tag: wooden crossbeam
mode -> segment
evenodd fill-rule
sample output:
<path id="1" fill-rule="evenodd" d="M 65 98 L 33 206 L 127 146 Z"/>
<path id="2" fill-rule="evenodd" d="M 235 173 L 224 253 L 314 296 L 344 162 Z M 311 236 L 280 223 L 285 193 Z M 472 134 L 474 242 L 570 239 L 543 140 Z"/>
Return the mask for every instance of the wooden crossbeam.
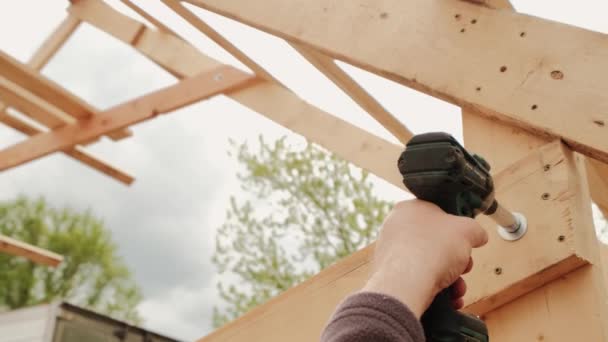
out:
<path id="1" fill-rule="evenodd" d="M 153 16 L 148 13 L 140 7 L 133 2 L 129 0 L 121 0 L 121 2 L 131 9 L 143 18 L 153 25 L 159 30 L 165 32 L 174 36 L 178 36 L 178 34 L 171 29 Z"/>
<path id="2" fill-rule="evenodd" d="M 133 183 L 135 179 L 133 176 L 90 153 L 80 146 L 74 146 L 63 151 L 63 153 L 84 164 L 127 185 L 129 185 Z M 0 112 L 0 122 L 26 135 L 31 136 L 43 133 L 45 132 L 9 113 L 5 109 Z"/>
<path id="3" fill-rule="evenodd" d="M 176 84 L 127 102 L 91 117 L 46 133 L 37 135 L 24 142 L 17 144 L 0 151 L 0 171 L 7 169 L 89 140 L 99 136 L 152 118 L 160 114 L 167 113 L 212 96 L 244 87 L 252 83 L 256 78 L 229 66 L 222 66 L 213 70 L 182 81 Z"/>
<path id="4" fill-rule="evenodd" d="M 77 119 L 85 119 L 95 115 L 96 110 L 91 106 L 69 92 L 54 82 L 42 76 L 34 69 L 21 63 L 4 52 L 0 51 L 0 75 L 21 87 L 25 88 L 33 94 L 45 100 L 67 114 Z M 127 128 L 116 132 L 108 132 L 108 137 L 117 140 L 131 136 L 132 134 Z"/>
<path id="5" fill-rule="evenodd" d="M 239 21 L 296 43 L 303 43 L 323 53 L 463 107 L 474 107 L 484 114 L 536 133 L 560 139 L 579 152 L 608 163 L 608 99 L 605 94 L 608 81 L 597 72 L 606 68 L 605 38 L 602 34 L 526 15 L 496 10 L 462 1 L 436 1 L 415 0 L 380 2 L 369 0 L 341 1 L 329 4 L 322 0 L 277 0 L 249 1 L 245 7 L 241 0 L 186 0 L 192 4 Z M 585 63 L 580 63 L 581 51 L 585 51 Z M 408 37 L 396 41 L 396 37 Z"/>
<path id="6" fill-rule="evenodd" d="M 221 47 L 231 54 L 238 60 L 263 79 L 284 86 L 281 82 L 232 43 L 209 25 L 185 7 L 178 1 L 174 0 L 160 0 L 166 5 L 197 29 Z"/>
<path id="7" fill-rule="evenodd" d="M 288 89 L 271 81 L 256 84 L 244 89 L 227 94 L 228 97 L 285 127 L 332 151 L 342 158 L 386 180 L 390 183 L 405 190 L 396 167 L 392 164 L 377 163 L 378 158 L 392 159 L 396 151 L 400 151 L 401 147 L 384 140 L 328 113 L 304 101 Z M 96 0 L 81 0 L 69 8 L 70 13 L 104 31 L 125 43 L 130 44 L 141 53 L 180 78 L 188 77 L 196 73 L 211 70 L 218 67 L 220 63 L 203 54 L 194 47 L 171 35 L 148 29 L 143 29 L 139 41 L 133 45 L 131 36 L 141 24 L 137 21 Z"/>
<path id="8" fill-rule="evenodd" d="M 28 62 L 28 66 L 36 70 L 41 70 L 63 45 L 80 24 L 80 20 L 73 16 L 68 15 L 49 36 L 43 43 L 39 49 L 35 52 Z M 21 102 L 21 106 L 15 106 L 18 110 L 50 128 L 55 128 L 64 123 L 72 123 L 74 119 L 62 113 L 55 111 L 54 107 L 45 102 L 42 104 L 38 101 L 31 98 L 32 94 L 28 92 L 25 99 Z M 64 153 L 77 160 L 127 185 L 131 185 L 135 178 L 126 172 L 89 153 L 81 147 L 77 146 L 73 148 L 67 149 Z M 44 132 L 32 125 L 6 112 L 7 105 L 0 103 L 0 122 L 26 135 L 30 136 Z M 13 83 L 11 87 L 8 87 L 9 94 L 14 93 L 17 86 Z M 51 111 L 52 115 L 36 115 L 45 110 Z M 57 120 L 52 120 L 54 116 L 63 120 L 63 123 Z M 18 90 L 15 95 L 25 96 Z"/>
<path id="9" fill-rule="evenodd" d="M 301 55 L 341 89 L 363 109 L 367 112 L 401 142 L 405 144 L 412 138 L 413 134 L 406 126 L 388 111 L 371 95 L 335 63 L 335 61 L 328 57 L 302 45 L 291 43 L 292 47 L 298 51 Z"/>
<path id="10" fill-rule="evenodd" d="M 4 236 L 0 235 L 0 252 L 27 258 L 33 262 L 53 267 L 57 267 L 63 260 L 62 256 L 57 254 L 23 242 Z"/>
<path id="11" fill-rule="evenodd" d="M 0 77 L 0 100 L 5 104 L 18 110 L 24 114 L 45 126 L 53 129 L 68 123 L 72 123 L 76 121 L 73 117 L 67 115 L 62 111 L 17 85 L 12 82 Z"/>

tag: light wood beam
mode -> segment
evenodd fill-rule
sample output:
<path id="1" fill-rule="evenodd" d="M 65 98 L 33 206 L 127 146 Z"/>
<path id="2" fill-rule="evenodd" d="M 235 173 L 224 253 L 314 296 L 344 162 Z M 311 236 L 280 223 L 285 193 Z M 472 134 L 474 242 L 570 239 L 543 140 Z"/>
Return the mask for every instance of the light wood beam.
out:
<path id="1" fill-rule="evenodd" d="M 81 120 L 73 124 L 63 126 L 55 130 L 32 137 L 26 141 L 12 146 L 0 151 L 0 171 L 10 168 L 89 140 L 112 131 L 118 130 L 154 117 L 183 107 L 209 97 L 241 88 L 251 84 L 256 78 L 229 66 L 222 66 L 210 71 L 182 81 L 176 84 L 124 103 L 87 119 Z"/>
<path id="2" fill-rule="evenodd" d="M 95 115 L 96 110 L 91 106 L 66 90 L 59 85 L 36 72 L 36 70 L 28 66 L 24 65 L 4 52 L 0 51 L 0 76 L 5 78 L 26 89 L 32 93 L 58 108 L 67 114 L 77 119 L 84 119 Z M 132 135 L 128 129 L 123 129 L 116 132 L 108 132 L 108 136 L 115 140 L 125 138 Z"/>
<path id="3" fill-rule="evenodd" d="M 323 53 L 463 107 L 473 107 L 483 114 L 538 134 L 561 139 L 578 152 L 608 162 L 608 97 L 605 92 L 608 82 L 598 71 L 606 69 L 608 58 L 602 34 L 538 18 L 502 10 L 496 10 L 462 1 L 437 1 L 415 0 L 379 2 L 372 0 L 339 1 L 330 3 L 320 0 L 278 0 L 250 1 L 245 6 L 241 0 L 186 0 L 192 4 L 250 25 L 295 43 L 302 43 Z M 405 37 L 396 42 L 394 37 Z M 583 50 L 585 63 L 581 62 Z"/>
<path id="4" fill-rule="evenodd" d="M 81 21 L 71 16 L 67 16 L 62 22 L 49 36 L 38 49 L 30 59 L 27 65 L 36 70 L 42 69 L 64 44 L 75 31 L 78 27 Z"/>
<path id="5" fill-rule="evenodd" d="M 74 118 L 67 115 L 60 110 L 22 88 L 0 76 L 0 99 L 7 105 L 14 108 L 43 125 L 52 129 L 67 123 L 72 123 L 76 121 Z"/>
<path id="6" fill-rule="evenodd" d="M 153 25 L 159 30 L 178 37 L 178 34 L 171 29 L 153 16 L 148 13 L 140 7 L 133 2 L 129 0 L 121 0 L 122 4 L 123 3 L 143 18 Z"/>
<path id="7" fill-rule="evenodd" d="M 292 43 L 291 46 L 299 52 L 302 56 L 342 90 L 354 101 L 395 137 L 404 145 L 412 138 L 413 134 L 406 126 L 388 111 L 371 95 L 361 86 L 336 64 L 334 60 L 302 45 Z"/>
<path id="8" fill-rule="evenodd" d="M 53 267 L 57 267 L 63 260 L 62 256 L 52 252 L 40 248 L 5 236 L 0 235 L 0 252 L 27 258 L 33 262 Z"/>
<path id="9" fill-rule="evenodd" d="M 93 155 L 80 146 L 74 146 L 63 151 L 63 153 L 80 162 L 90 167 L 127 185 L 129 185 L 133 183 L 135 179 L 133 176 L 124 171 Z M 31 136 L 43 133 L 45 132 L 32 125 L 12 115 L 4 110 L 0 111 L 0 122 L 26 135 Z"/>
<path id="10" fill-rule="evenodd" d="M 68 15 L 50 35 L 36 51 L 32 56 L 28 62 L 28 66 L 36 70 L 41 70 L 64 44 L 79 26 L 81 21 L 73 16 Z M 134 181 L 134 177 L 112 165 L 85 151 L 82 147 L 77 146 L 63 152 L 67 155 L 129 186 Z M 30 136 L 43 132 L 37 128 L 7 113 L 5 104 L 0 103 L 0 121 L 12 128 L 17 130 L 26 135 Z M 43 109 L 35 107 L 31 108 L 17 108 L 24 114 L 36 119 L 42 119 L 36 117 L 36 113 Z M 60 122 L 50 122 L 40 121 L 50 128 L 57 128 Z M 65 118 L 67 123 L 74 122 L 71 118 L 68 119 L 64 113 L 59 113 L 55 112 L 54 115 Z M 25 100 L 24 105 L 30 105 Z M 38 102 L 32 101 L 33 105 Z"/>
<path id="11" fill-rule="evenodd" d="M 182 5 L 179 1 L 171 0 L 160 0 L 166 5 L 188 22 L 228 52 L 264 80 L 271 81 L 282 86 L 282 83 L 256 62 L 248 56 L 233 44 L 196 15 Z"/>
<path id="12" fill-rule="evenodd" d="M 285 127 L 332 151 L 342 158 L 377 175 L 393 185 L 404 189 L 399 173 L 393 164 L 377 163 L 378 157 L 385 160 L 396 159 L 401 148 L 330 114 L 304 101 L 289 90 L 272 82 L 261 82 L 248 88 L 227 94 L 228 97 Z M 174 37 L 158 31 L 144 30 L 141 38 L 134 48 L 178 77 L 182 78 L 218 67 L 219 63 L 205 55 L 192 46 Z M 135 20 L 120 13 L 108 6 L 102 6 L 100 2 L 92 0 L 81 0 L 69 9 L 70 13 L 130 45 L 132 35 L 141 24 Z"/>

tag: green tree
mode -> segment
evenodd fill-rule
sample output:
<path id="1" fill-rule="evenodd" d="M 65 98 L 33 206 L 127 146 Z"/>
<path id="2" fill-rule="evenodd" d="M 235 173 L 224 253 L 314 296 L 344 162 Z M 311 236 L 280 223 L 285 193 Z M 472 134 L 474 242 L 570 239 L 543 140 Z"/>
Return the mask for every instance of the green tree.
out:
<path id="1" fill-rule="evenodd" d="M 0 309 L 13 309 L 60 299 L 116 318 L 134 323 L 141 321 L 136 309 L 137 304 L 141 301 L 140 289 L 135 284 L 128 269 L 117 253 L 117 246 L 112 242 L 110 232 L 104 228 L 103 222 L 92 215 L 90 211 L 80 213 L 68 208 L 58 209 L 51 207 L 42 198 L 35 200 L 21 197 L 13 201 L 0 202 L 0 234 L 8 236 L 55 252 L 64 256 L 64 261 L 57 269 L 35 264 L 23 258 L 0 253 Z"/>
<path id="2" fill-rule="evenodd" d="M 302 148 L 296 148 L 284 138 L 268 143 L 260 136 L 259 147 L 254 152 L 245 144 L 233 145 L 233 151 L 243 171 L 237 174 L 242 186 L 237 198 L 231 197 L 225 221 L 218 231 L 213 262 L 224 275 L 218 283 L 218 290 L 223 301 L 222 305 L 214 308 L 213 324 L 217 327 L 241 315 L 250 309 L 311 276 L 339 259 L 349 255 L 372 242 L 383 219 L 392 206 L 375 195 L 368 173 L 354 167 L 347 162 L 309 142 Z"/>

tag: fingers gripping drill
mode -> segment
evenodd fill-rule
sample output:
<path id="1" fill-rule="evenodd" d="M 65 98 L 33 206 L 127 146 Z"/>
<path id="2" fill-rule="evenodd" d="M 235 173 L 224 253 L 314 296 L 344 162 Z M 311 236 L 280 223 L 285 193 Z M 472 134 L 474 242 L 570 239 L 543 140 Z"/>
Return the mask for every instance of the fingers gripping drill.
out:
<path id="1" fill-rule="evenodd" d="M 493 181 L 489 173 L 490 167 L 486 161 L 479 156 L 469 154 L 451 135 L 444 133 L 427 133 L 414 136 L 408 143 L 398 162 L 398 167 L 405 185 L 417 198 L 434 203 L 450 214 L 461 216 L 473 217 L 482 212 L 497 221 L 499 236 L 511 241 L 519 239 L 525 234 L 527 227 L 524 215 L 510 212 L 497 203 L 495 198 Z M 451 305 L 449 288 L 439 293 L 421 319 L 428 342 L 487 342 L 489 339 L 486 324 L 474 316 L 455 311 Z"/>

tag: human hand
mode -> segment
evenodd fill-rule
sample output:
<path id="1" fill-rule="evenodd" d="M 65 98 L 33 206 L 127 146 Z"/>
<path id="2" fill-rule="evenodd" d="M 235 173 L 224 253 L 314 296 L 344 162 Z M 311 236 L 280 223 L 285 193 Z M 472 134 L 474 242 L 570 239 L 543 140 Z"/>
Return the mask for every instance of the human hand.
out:
<path id="1" fill-rule="evenodd" d="M 473 219 L 448 214 L 432 203 L 419 200 L 398 202 L 384 221 L 382 230 L 376 243 L 372 274 L 362 291 L 385 293 L 403 301 L 419 319 L 426 310 L 438 292 L 452 285 L 452 297 L 454 306 L 457 310 L 463 306 L 463 297 L 466 291 L 466 285 L 461 276 L 471 270 L 473 265 L 471 255 L 472 248 L 480 247 L 487 243 L 488 237 L 484 229 Z"/>

